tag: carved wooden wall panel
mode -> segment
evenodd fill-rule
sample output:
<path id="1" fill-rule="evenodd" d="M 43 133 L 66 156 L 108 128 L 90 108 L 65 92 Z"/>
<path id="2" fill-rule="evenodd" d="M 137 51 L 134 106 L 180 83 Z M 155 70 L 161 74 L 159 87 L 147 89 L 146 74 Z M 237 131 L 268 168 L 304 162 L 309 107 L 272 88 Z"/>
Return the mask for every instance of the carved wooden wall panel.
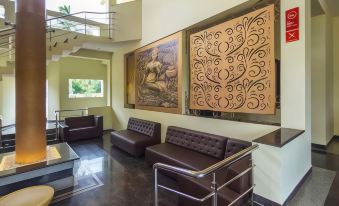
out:
<path id="1" fill-rule="evenodd" d="M 135 108 L 140 109 L 180 114 L 182 107 L 182 40 L 183 32 L 178 32 L 145 46 L 136 50 L 135 53 L 136 81 L 135 100 Z"/>
<path id="2" fill-rule="evenodd" d="M 240 17 L 215 26 L 191 35 L 190 38 L 190 109 L 221 111 L 226 112 L 236 112 L 266 114 L 275 114 L 275 108 L 276 99 L 275 88 L 276 84 L 275 73 L 274 36 L 274 5 L 271 5 Z"/>

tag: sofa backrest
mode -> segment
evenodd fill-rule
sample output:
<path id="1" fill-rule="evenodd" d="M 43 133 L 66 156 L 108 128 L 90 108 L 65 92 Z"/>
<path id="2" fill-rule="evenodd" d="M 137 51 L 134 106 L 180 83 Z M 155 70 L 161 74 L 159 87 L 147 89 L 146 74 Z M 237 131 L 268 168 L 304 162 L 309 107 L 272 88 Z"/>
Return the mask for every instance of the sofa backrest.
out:
<path id="1" fill-rule="evenodd" d="M 226 158 L 238 152 L 251 146 L 251 144 L 250 142 L 234 139 L 229 138 L 226 146 L 225 157 Z"/>
<path id="2" fill-rule="evenodd" d="M 94 115 L 87 115 L 89 116 L 73 117 L 69 117 L 65 118 L 65 124 L 71 128 L 78 128 L 94 126 L 95 125 L 94 120 Z"/>
<path id="3" fill-rule="evenodd" d="M 200 153 L 214 157 L 220 159 L 220 160 L 224 158 L 225 150 L 228 138 L 211 134 L 187 129 L 178 127 L 170 126 L 167 130 L 166 138 L 166 142 L 192 150 Z"/>
<path id="4" fill-rule="evenodd" d="M 161 132 L 156 130 L 160 130 L 160 123 L 158 123 L 150 121 L 134 118 L 130 118 L 128 122 L 127 129 L 133 131 L 146 135 L 151 137 L 157 132 Z"/>

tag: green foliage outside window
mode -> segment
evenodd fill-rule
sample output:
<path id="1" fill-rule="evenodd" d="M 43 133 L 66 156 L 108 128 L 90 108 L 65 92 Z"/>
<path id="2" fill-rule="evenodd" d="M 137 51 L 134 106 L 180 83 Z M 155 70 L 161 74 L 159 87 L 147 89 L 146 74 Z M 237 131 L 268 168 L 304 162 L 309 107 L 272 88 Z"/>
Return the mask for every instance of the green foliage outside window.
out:
<path id="1" fill-rule="evenodd" d="M 70 98 L 85 97 L 103 97 L 103 80 L 99 80 L 81 79 L 70 79 L 69 82 L 69 96 Z"/>

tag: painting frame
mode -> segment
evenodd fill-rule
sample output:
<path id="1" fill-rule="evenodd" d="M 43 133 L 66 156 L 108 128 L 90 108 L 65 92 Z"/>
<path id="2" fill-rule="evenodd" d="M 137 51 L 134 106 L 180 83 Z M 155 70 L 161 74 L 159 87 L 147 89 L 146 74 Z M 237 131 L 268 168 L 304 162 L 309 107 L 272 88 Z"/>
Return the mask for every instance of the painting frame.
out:
<path id="1" fill-rule="evenodd" d="M 184 32 L 180 31 L 175 33 L 156 41 L 145 46 L 135 50 L 135 73 L 136 71 L 135 80 L 135 109 L 138 109 L 152 111 L 169 113 L 178 114 L 182 114 L 182 81 L 183 75 L 182 77 L 183 63 L 183 33 Z M 138 65 L 138 58 L 143 52 L 147 51 L 152 50 L 168 43 L 173 41 L 176 40 L 177 44 L 177 60 L 177 65 L 177 69 L 176 80 L 177 78 L 176 87 L 177 88 L 176 95 L 176 107 L 155 106 L 151 105 L 145 105 L 140 102 L 139 95 L 143 95 L 139 91 L 142 85 L 142 81 L 139 74 L 141 69 Z"/>
<path id="2" fill-rule="evenodd" d="M 124 90 L 125 93 L 124 98 L 124 107 L 127 108 L 134 108 L 135 106 L 135 53 L 133 50 L 132 52 L 126 53 L 124 56 L 124 79 L 125 77 Z"/>

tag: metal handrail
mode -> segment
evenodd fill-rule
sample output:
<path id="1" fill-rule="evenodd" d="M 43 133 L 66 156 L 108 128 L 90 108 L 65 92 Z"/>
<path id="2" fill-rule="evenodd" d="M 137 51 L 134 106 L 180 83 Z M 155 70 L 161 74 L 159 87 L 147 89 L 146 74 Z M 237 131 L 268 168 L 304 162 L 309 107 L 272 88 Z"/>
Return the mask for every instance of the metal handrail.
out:
<path id="1" fill-rule="evenodd" d="M 113 14 L 117 12 L 95 12 L 81 11 L 82 12 L 71 13 L 73 14 L 68 14 L 56 17 L 50 18 L 51 19 L 46 19 L 46 21 L 49 21 L 62 18 L 68 17 L 70 16 L 74 16 L 78 14 L 87 14 L 85 13 L 92 14 Z"/>
<path id="2" fill-rule="evenodd" d="M 205 169 L 198 171 L 191 170 L 178 167 L 166 164 L 160 163 L 155 163 L 153 167 L 154 173 L 154 205 L 158 206 L 158 188 L 160 188 L 177 194 L 178 195 L 191 199 L 195 201 L 202 202 L 212 197 L 213 197 L 213 206 L 217 206 L 218 191 L 224 187 L 230 184 L 242 176 L 251 171 L 252 171 L 255 166 L 251 158 L 251 165 L 246 169 L 239 174 L 220 186 L 217 185 L 216 178 L 216 171 L 229 166 L 241 160 L 246 157 L 260 146 L 256 144 L 245 149 L 240 151 L 221 161 Z M 181 192 L 167 187 L 162 185 L 158 184 L 158 169 L 163 170 L 180 175 L 182 175 L 198 179 L 205 177 L 212 174 L 213 175 L 213 179 L 211 183 L 211 188 L 214 190 L 203 198 L 198 198 Z M 244 196 L 253 190 L 255 186 L 252 181 L 252 184 L 250 188 L 241 194 L 236 199 L 231 202 L 228 206 L 232 205 Z M 253 191 L 252 193 L 252 199 L 253 197 Z M 253 181 L 253 178 L 250 180 Z"/>
<path id="3" fill-rule="evenodd" d="M 108 38 L 112 40 L 112 35 L 114 31 L 113 15 L 117 12 L 92 12 L 82 11 L 74 13 L 46 19 L 46 39 L 52 43 L 52 40 L 73 33 L 82 33 L 84 30 L 84 34 L 87 35 L 88 31 L 95 30 L 90 27 L 92 26 L 96 26 L 101 30 L 99 31 L 104 31 L 108 33 Z M 52 35 L 56 30 L 65 30 L 62 28 L 54 28 L 55 24 L 51 24 L 52 21 L 58 19 L 65 19 L 67 17 L 75 16 L 74 17 L 81 18 L 76 16 L 80 14 L 85 14 L 84 22 L 82 22 L 71 25 L 73 27 L 84 25 L 85 29 L 77 29 L 65 32 L 60 34 Z M 6 23 L 13 27 L 0 30 L 0 41 L 1 39 L 0 45 L 1 47 L 9 45 L 11 48 L 7 51 L 0 53 L 0 56 L 3 57 L 11 56 L 16 53 L 14 47 L 15 43 L 12 38 L 15 38 L 15 24 Z M 105 19 L 109 20 L 108 24 L 103 23 L 101 24 L 97 23 L 93 23 L 92 18 L 86 18 L 86 14 L 105 14 L 110 15 Z M 10 39 L 9 42 L 3 41 L 3 39 Z M 107 25 L 107 29 L 103 27 L 99 25 Z"/>
<path id="4" fill-rule="evenodd" d="M 78 111 L 85 111 L 89 109 L 87 108 L 79 108 L 81 109 L 76 109 L 62 110 L 55 110 L 56 113 L 65 112 Z"/>

